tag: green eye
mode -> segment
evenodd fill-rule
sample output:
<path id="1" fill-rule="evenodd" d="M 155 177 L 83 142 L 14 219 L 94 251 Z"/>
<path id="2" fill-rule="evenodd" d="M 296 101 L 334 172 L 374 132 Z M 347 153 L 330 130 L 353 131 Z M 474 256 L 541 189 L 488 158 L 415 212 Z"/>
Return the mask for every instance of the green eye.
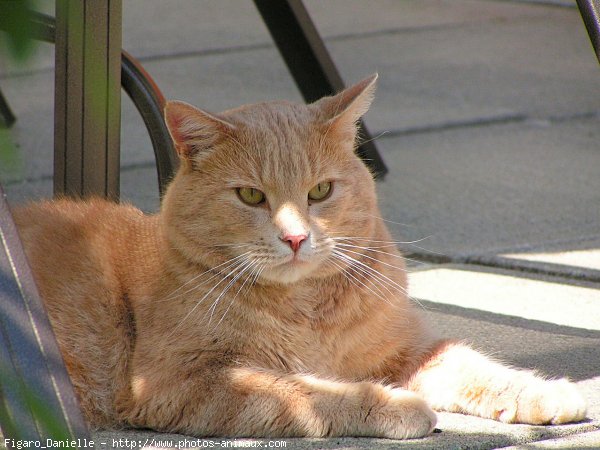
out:
<path id="1" fill-rule="evenodd" d="M 263 192 L 257 189 L 253 188 L 245 187 L 237 188 L 237 193 L 239 198 L 245 203 L 249 205 L 254 206 L 261 204 L 265 201 L 265 196 Z"/>
<path id="2" fill-rule="evenodd" d="M 326 199 L 330 194 L 332 190 L 332 182 L 320 182 L 309 191 L 308 196 L 309 200 L 317 201 L 321 201 Z"/>

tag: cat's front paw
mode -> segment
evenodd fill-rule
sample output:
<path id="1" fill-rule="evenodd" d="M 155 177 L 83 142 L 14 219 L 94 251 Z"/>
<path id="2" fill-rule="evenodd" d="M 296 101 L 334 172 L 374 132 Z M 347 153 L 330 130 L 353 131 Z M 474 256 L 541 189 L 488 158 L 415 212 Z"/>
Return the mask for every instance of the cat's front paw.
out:
<path id="1" fill-rule="evenodd" d="M 511 414 L 500 415 L 500 420 L 507 422 L 512 422 L 534 424 L 559 424 L 582 421 L 586 416 L 586 402 L 574 384 L 564 379 L 559 380 L 541 381 L 529 384 L 519 393 L 516 410 Z"/>
<path id="2" fill-rule="evenodd" d="M 376 405 L 371 408 L 364 420 L 371 425 L 374 431 L 375 435 L 393 439 L 407 439 L 423 437 L 431 433 L 437 421 L 436 414 L 421 397 L 411 392 L 401 389 L 390 389 L 388 397 L 384 404 Z"/>

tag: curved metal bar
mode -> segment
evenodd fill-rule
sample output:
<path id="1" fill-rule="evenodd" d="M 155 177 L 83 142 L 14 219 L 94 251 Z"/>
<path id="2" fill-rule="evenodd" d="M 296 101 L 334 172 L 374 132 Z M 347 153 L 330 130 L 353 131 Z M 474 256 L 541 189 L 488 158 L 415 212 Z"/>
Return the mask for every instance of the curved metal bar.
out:
<path id="1" fill-rule="evenodd" d="M 150 76 L 137 61 L 126 52 L 122 50 L 121 75 L 122 86 L 132 100 L 143 119 L 152 142 L 154 151 L 158 178 L 160 196 L 163 196 L 167 185 L 172 178 L 179 162 L 174 149 L 173 143 L 163 118 L 163 113 L 165 102 L 163 95 Z"/>

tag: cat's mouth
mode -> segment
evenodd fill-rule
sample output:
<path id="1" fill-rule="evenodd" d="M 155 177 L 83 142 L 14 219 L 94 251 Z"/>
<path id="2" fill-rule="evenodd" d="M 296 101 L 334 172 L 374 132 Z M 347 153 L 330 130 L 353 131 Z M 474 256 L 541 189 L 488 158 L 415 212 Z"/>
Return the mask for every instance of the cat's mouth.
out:
<path id="1" fill-rule="evenodd" d="M 288 257 L 283 261 L 276 266 L 283 267 L 303 267 L 307 265 L 311 262 L 309 258 L 303 257 L 296 253 Z"/>
<path id="2" fill-rule="evenodd" d="M 295 257 L 290 260 L 287 263 L 288 266 L 293 268 L 298 267 L 305 267 L 310 264 L 309 260 L 296 257 Z"/>
<path id="3" fill-rule="evenodd" d="M 315 267 L 315 262 L 312 258 L 295 254 L 281 259 L 277 262 L 273 262 L 268 269 L 261 274 L 265 278 L 282 283 L 292 283 L 304 278 L 313 272 Z"/>

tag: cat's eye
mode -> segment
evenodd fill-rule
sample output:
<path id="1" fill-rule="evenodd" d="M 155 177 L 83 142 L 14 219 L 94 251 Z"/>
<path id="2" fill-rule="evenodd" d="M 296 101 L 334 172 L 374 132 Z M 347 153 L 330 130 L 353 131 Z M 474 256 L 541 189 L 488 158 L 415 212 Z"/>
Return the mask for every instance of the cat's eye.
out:
<path id="1" fill-rule="evenodd" d="M 261 191 L 257 189 L 248 187 L 236 188 L 238 196 L 241 200 L 243 202 L 249 205 L 254 206 L 261 204 L 265 201 L 265 194 Z"/>
<path id="2" fill-rule="evenodd" d="M 309 200 L 314 201 L 320 201 L 324 200 L 330 196 L 332 189 L 332 183 L 328 181 L 326 182 L 321 182 L 316 185 L 309 191 L 308 196 Z"/>

